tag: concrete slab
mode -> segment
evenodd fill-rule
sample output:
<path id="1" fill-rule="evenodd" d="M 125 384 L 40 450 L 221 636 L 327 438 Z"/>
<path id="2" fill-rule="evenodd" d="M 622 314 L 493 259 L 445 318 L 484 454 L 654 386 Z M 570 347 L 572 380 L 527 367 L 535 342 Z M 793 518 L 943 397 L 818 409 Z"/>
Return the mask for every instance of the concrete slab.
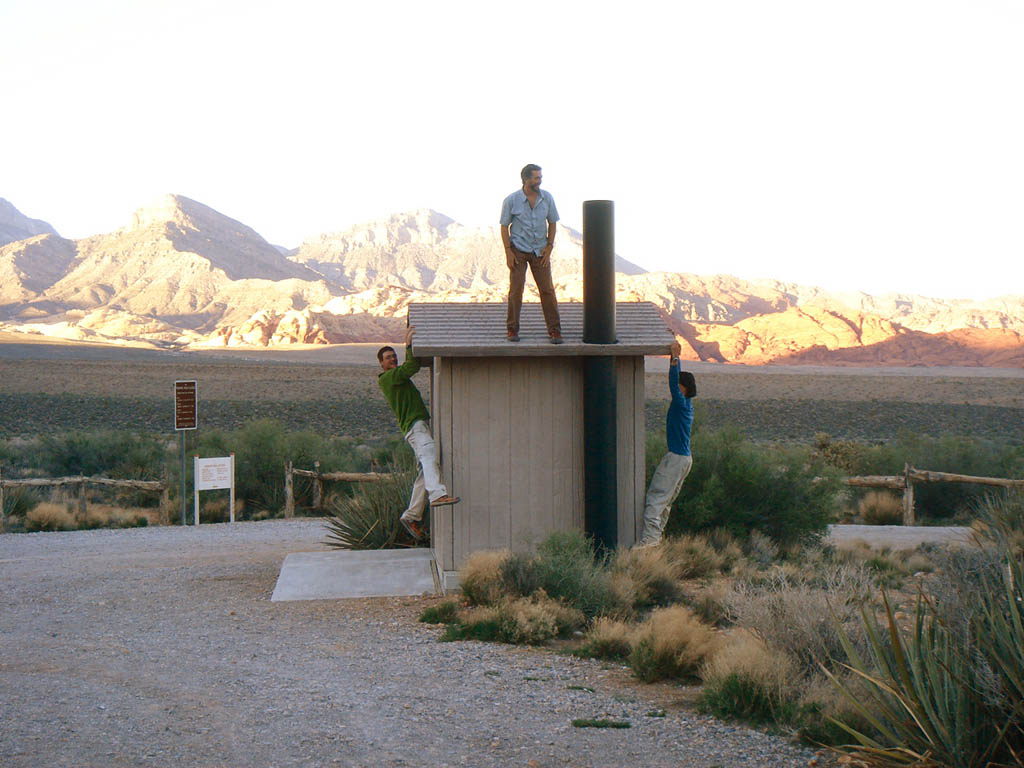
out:
<path id="1" fill-rule="evenodd" d="M 440 588 L 433 551 L 425 548 L 414 549 L 312 552 L 291 553 L 285 557 L 271 600 L 285 601 L 390 596 L 410 596 L 440 593 Z"/>

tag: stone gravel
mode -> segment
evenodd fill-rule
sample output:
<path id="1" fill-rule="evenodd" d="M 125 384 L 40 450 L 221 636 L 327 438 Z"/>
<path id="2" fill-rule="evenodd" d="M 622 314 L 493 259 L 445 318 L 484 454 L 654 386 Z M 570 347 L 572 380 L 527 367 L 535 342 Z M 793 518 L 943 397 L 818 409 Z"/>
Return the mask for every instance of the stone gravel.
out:
<path id="1" fill-rule="evenodd" d="M 820 755 L 785 738 L 698 715 L 687 704 L 687 690 L 678 686 L 636 684 L 620 667 L 547 650 L 468 642 L 438 643 L 439 628 L 416 622 L 421 609 L 438 598 L 391 598 L 271 603 L 270 598 L 283 557 L 290 552 L 324 550 L 322 522 L 310 519 L 180 527 L 0 535 L 0 576 L 3 586 L 0 633 L 0 767 L 53 766 L 84 767 L 149 766 L 590 766 L 787 767 L 826 762 Z M 629 729 L 573 728 L 574 718 L 607 718 L 630 722 Z M 648 715 L 664 708 L 664 718 Z"/>

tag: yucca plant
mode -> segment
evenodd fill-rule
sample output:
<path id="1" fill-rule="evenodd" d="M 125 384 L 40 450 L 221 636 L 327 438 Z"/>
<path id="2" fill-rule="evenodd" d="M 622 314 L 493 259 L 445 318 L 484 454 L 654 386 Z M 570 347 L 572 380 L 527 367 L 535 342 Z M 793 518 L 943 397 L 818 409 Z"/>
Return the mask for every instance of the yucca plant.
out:
<path id="1" fill-rule="evenodd" d="M 398 458 L 387 466 L 387 474 L 378 482 L 360 483 L 351 497 L 341 497 L 329 503 L 330 515 L 324 518 L 328 536 L 324 543 L 330 546 L 343 549 L 356 550 L 393 548 L 402 536 L 408 540 L 398 517 L 407 506 L 415 472 L 409 461 Z"/>
<path id="2" fill-rule="evenodd" d="M 934 608 L 924 596 L 919 597 L 913 630 L 900 629 L 887 598 L 884 594 L 885 628 L 867 605 L 861 609 L 872 655 L 871 664 L 861 657 L 845 632 L 840 632 L 851 671 L 867 683 L 868 699 L 856 697 L 837 676 L 823 666 L 823 670 L 876 732 L 869 735 L 838 722 L 858 743 L 845 748 L 869 766 L 947 766 L 951 768 L 985 768 L 999 749 L 1009 721 L 991 708 L 984 695 L 977 660 L 956 643 L 951 633 L 936 619 Z"/>

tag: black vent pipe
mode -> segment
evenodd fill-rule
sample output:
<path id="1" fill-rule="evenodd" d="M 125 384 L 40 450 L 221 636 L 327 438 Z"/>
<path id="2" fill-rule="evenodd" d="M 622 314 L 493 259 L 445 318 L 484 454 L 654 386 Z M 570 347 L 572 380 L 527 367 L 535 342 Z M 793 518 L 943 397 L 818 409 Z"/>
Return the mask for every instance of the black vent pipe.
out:
<path id="1" fill-rule="evenodd" d="M 618 543 L 617 446 L 617 397 L 615 356 L 585 355 L 584 360 L 584 406 L 583 411 L 584 447 L 585 530 L 600 550 L 614 550 Z M 590 344 L 612 344 L 616 343 L 615 324 L 614 221 L 614 202 L 597 200 L 583 202 L 583 342 Z"/>

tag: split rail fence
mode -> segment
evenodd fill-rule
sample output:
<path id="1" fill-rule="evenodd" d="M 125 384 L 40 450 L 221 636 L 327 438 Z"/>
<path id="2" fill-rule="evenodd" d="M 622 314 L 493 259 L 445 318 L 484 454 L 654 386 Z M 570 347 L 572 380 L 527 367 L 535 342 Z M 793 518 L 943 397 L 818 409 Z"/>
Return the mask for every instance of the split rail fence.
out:
<path id="1" fill-rule="evenodd" d="M 324 481 L 361 482 L 380 482 L 382 478 L 387 477 L 387 473 L 371 472 L 367 473 L 337 472 L 321 473 L 319 461 L 314 461 L 314 470 L 295 469 L 290 461 L 285 464 L 285 501 L 284 514 L 286 518 L 294 517 L 295 512 L 294 489 L 294 476 L 307 477 L 313 479 L 313 491 L 312 508 L 322 510 L 324 501 Z"/>
<path id="2" fill-rule="evenodd" d="M 77 486 L 78 513 L 82 517 L 86 516 L 87 500 L 86 489 L 87 485 L 127 488 L 160 492 L 159 519 L 161 524 L 169 524 L 169 483 L 165 480 L 152 481 L 115 479 L 92 476 L 75 476 L 54 478 L 4 479 L 0 476 L 0 531 L 7 531 L 7 520 L 4 511 L 4 489 L 19 487 L 56 487 L 68 485 Z"/>
<path id="3" fill-rule="evenodd" d="M 903 491 L 903 525 L 915 525 L 914 498 L 914 482 L 956 482 L 1024 489 L 1024 479 L 1013 479 L 971 476 L 954 473 L 939 472 L 917 469 L 905 463 L 904 474 L 889 476 L 855 476 L 843 478 L 845 485 L 860 487 L 879 487 Z"/>

